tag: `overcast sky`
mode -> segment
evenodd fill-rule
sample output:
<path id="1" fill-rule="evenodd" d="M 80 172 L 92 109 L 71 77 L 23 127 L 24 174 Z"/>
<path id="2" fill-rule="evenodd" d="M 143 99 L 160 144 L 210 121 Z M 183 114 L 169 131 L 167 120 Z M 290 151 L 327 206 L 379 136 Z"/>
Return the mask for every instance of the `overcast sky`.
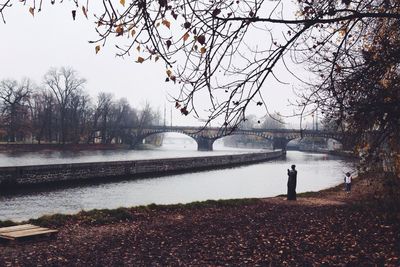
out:
<path id="1" fill-rule="evenodd" d="M 25 77 L 33 79 L 37 84 L 41 84 L 43 75 L 52 67 L 68 66 L 73 68 L 83 77 L 87 79 L 86 90 L 94 99 L 100 91 L 113 93 L 116 98 L 125 97 L 135 107 L 139 108 L 147 101 L 162 113 L 166 103 L 168 112 L 167 120 L 169 123 L 172 104 L 167 101 L 168 93 L 173 94 L 180 88 L 165 82 L 165 66 L 161 63 L 136 63 L 134 58 L 123 59 L 115 56 L 116 50 L 110 45 L 102 49 L 99 54 L 95 54 L 95 46 L 87 41 L 96 39 L 96 33 L 94 29 L 94 22 L 86 19 L 78 9 L 76 22 L 72 20 L 71 11 L 73 6 L 67 2 L 63 4 L 49 5 L 45 6 L 43 11 L 33 17 L 28 11 L 29 7 L 19 3 L 5 12 L 6 24 L 0 23 L 0 80 L 9 78 L 20 80 Z M 294 79 L 283 71 L 277 75 L 290 84 L 284 85 L 270 81 L 264 93 L 265 99 L 271 112 L 277 111 L 286 114 L 291 114 L 293 107 L 289 106 L 288 99 L 295 100 L 293 92 Z M 191 116 L 182 116 L 178 110 L 173 109 L 173 125 L 200 125 L 201 123 Z M 286 119 L 296 125 L 298 118 Z M 260 110 L 250 110 L 249 113 L 256 113 Z M 260 117 L 265 113 L 260 112 L 256 115 Z"/>

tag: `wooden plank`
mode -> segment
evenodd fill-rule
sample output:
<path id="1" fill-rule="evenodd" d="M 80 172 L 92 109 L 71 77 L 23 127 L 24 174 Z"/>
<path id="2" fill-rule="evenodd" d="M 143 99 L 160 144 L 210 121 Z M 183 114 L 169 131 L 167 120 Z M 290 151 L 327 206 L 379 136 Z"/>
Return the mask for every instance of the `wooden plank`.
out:
<path id="1" fill-rule="evenodd" d="M 0 233 L 0 239 L 3 238 L 1 239 L 15 240 L 15 238 L 7 236 L 1 235 Z"/>
<path id="2" fill-rule="evenodd" d="M 16 226 L 6 227 L 0 228 L 0 234 L 11 232 L 22 230 L 32 229 L 37 228 L 39 228 L 39 226 L 37 226 L 30 224 L 26 224 L 22 225 L 18 225 Z"/>
<path id="3" fill-rule="evenodd" d="M 43 228 L 39 227 L 40 228 L 29 229 L 17 231 L 5 233 L 1 234 L 3 235 L 15 237 L 24 236 L 22 235 L 38 232 L 49 230 L 51 230 L 47 228 Z"/>
<path id="4" fill-rule="evenodd" d="M 11 240 L 14 240 L 20 238 L 34 236 L 42 235 L 46 234 L 50 234 L 58 232 L 58 230 L 54 230 L 47 228 L 37 226 L 30 224 L 24 224 L 26 225 L 22 225 L 7 227 L 0 228 L 0 238 Z"/>
<path id="5" fill-rule="evenodd" d="M 57 230 L 53 230 L 46 228 L 41 228 L 37 230 L 36 229 L 32 230 L 20 231 L 6 234 L 6 236 L 8 236 L 14 238 L 18 238 L 30 236 L 37 235 L 39 235 L 53 233 L 59 232 Z"/>

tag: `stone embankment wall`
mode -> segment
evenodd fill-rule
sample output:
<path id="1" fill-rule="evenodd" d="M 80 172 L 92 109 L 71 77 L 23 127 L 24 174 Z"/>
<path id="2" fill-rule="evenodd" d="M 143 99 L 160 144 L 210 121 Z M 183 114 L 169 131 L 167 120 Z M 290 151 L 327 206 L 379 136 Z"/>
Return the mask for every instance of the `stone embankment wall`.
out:
<path id="1" fill-rule="evenodd" d="M 187 172 L 209 169 L 219 168 L 259 162 L 281 157 L 285 153 L 281 151 L 276 151 L 272 152 L 254 153 L 218 156 L 175 158 L 142 160 L 107 162 L 83 163 L 44 165 L 29 166 L 7 167 L 0 167 L 0 188 L 21 187 L 38 184 L 70 182 L 73 181 L 84 181 L 90 179 L 96 181 L 102 179 L 108 181 L 119 178 L 127 178 L 132 179 L 154 175 L 163 175 L 172 173 Z"/>

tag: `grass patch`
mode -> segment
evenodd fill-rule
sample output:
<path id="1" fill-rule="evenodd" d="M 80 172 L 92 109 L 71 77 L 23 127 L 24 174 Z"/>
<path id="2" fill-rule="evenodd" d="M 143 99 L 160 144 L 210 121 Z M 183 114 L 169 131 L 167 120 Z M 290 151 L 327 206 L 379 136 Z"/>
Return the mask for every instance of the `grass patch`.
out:
<path id="1" fill-rule="evenodd" d="M 132 219 L 133 219 L 133 215 L 130 209 L 128 208 L 119 208 L 115 209 L 96 209 L 88 211 L 82 211 L 80 212 L 75 216 L 80 222 L 94 224 L 107 224 L 117 222 L 128 221 Z"/>
<path id="2" fill-rule="evenodd" d="M 0 227 L 5 227 L 14 226 L 18 224 L 10 220 L 6 220 L 4 221 L 0 221 Z"/>
<path id="3" fill-rule="evenodd" d="M 72 219 L 73 215 L 57 214 L 53 214 L 55 215 L 46 215 L 42 216 L 39 218 L 35 219 L 31 219 L 27 221 L 29 223 L 45 227 L 55 227 L 65 225 L 67 221 Z"/>

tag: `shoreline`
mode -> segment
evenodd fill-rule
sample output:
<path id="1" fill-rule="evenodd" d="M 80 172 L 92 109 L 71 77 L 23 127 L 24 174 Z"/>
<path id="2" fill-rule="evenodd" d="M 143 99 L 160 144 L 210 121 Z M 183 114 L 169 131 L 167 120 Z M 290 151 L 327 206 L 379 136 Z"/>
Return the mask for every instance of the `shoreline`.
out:
<path id="1" fill-rule="evenodd" d="M 165 204 L 157 204 L 153 203 L 146 205 L 142 205 L 125 207 L 121 207 L 110 209 L 106 208 L 102 209 L 97 209 L 83 210 L 79 212 L 71 214 L 64 213 L 46 214 L 36 218 L 31 218 L 27 220 L 16 221 L 10 220 L 0 220 L 0 227 L 12 226 L 27 223 L 45 222 L 47 224 L 52 224 L 52 219 L 54 218 L 56 222 L 58 219 L 63 217 L 68 218 L 79 217 L 81 213 L 84 214 L 96 213 L 98 211 L 101 213 L 108 213 L 112 214 L 116 211 L 134 209 L 143 210 L 160 208 L 161 209 L 167 209 L 177 207 L 190 207 L 194 206 L 199 207 L 206 206 L 211 203 L 217 205 L 221 204 L 222 206 L 226 204 L 229 205 L 240 205 L 244 203 L 253 203 L 261 201 L 264 202 L 280 200 L 286 202 L 286 194 L 280 194 L 272 197 L 256 198 L 242 198 L 196 201 L 187 203 Z M 328 188 L 317 191 L 310 191 L 299 193 L 297 193 L 297 198 L 301 200 L 309 198 L 313 199 L 318 198 L 332 198 L 330 194 L 340 192 L 344 186 L 340 184 Z M 290 201 L 286 203 L 292 205 L 302 202 L 298 200 L 292 202 Z M 358 181 L 357 177 L 353 180 Z M 334 199 L 332 203 L 336 203 Z M 344 202 L 339 204 L 345 204 Z"/>
<path id="2" fill-rule="evenodd" d="M 11 246 L 6 243 L 0 243 L 0 265 L 9 266 L 55 265 L 102 266 L 139 265 L 218 265 L 253 265 L 292 266 L 317 265 L 340 266 L 344 265 L 361 266 L 379 265 L 398 266 L 400 256 L 400 252 L 397 248 L 399 233 L 399 209 L 383 209 L 380 202 L 374 204 L 373 192 L 377 189 L 370 179 L 362 177 L 354 180 L 354 186 L 351 194 L 346 194 L 342 189 L 342 185 L 319 191 L 298 194 L 298 201 L 286 201 L 284 196 L 265 198 L 210 201 L 171 205 L 154 205 L 106 210 L 83 211 L 73 215 L 51 215 L 27 221 L 41 226 L 54 228 L 60 231 L 54 239 L 32 240 L 15 243 Z"/>

